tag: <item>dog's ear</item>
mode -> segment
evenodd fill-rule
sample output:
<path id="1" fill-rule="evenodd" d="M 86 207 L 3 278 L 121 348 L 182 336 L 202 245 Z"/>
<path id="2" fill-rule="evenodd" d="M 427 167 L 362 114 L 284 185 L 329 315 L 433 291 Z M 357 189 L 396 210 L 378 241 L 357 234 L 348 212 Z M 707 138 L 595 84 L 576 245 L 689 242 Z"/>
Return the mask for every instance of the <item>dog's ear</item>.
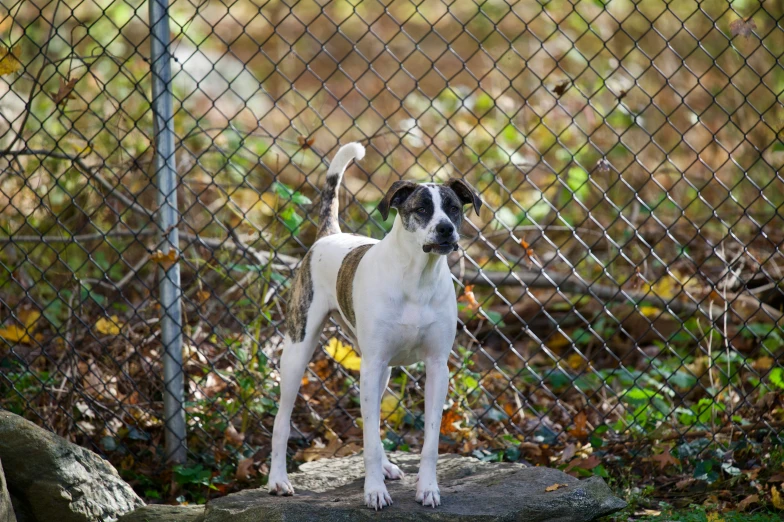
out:
<path id="1" fill-rule="evenodd" d="M 389 190 L 379 204 L 378 209 L 383 219 L 386 221 L 389 215 L 390 208 L 397 208 L 411 195 L 418 185 L 412 181 L 401 180 L 393 183 Z"/>
<path id="2" fill-rule="evenodd" d="M 453 190 L 460 200 L 463 205 L 472 204 L 477 215 L 479 214 L 482 203 L 480 196 L 474 188 L 462 178 L 452 178 L 444 183 L 445 186 Z"/>

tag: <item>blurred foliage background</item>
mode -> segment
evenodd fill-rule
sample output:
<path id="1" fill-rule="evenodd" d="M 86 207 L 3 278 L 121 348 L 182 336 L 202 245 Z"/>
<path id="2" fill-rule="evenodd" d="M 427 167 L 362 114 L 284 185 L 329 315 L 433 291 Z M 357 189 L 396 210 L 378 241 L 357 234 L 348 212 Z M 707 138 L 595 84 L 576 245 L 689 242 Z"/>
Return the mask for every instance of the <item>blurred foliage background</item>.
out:
<path id="1" fill-rule="evenodd" d="M 580 476 L 600 473 L 633 498 L 732 505 L 755 494 L 747 509 L 773 505 L 784 413 L 783 253 L 784 153 L 784 6 L 778 1 L 543 0 L 535 2 L 173 0 L 170 4 L 181 252 L 172 260 L 161 254 L 156 224 L 147 4 L 138 0 L 1 0 L 0 5 L 0 404 L 108 457 L 147 500 L 202 502 L 213 495 L 264 483 L 277 395 L 277 362 L 291 272 L 314 238 L 314 211 L 329 159 L 340 144 L 361 140 L 369 153 L 347 172 L 341 197 L 343 229 L 380 238 L 389 227 L 374 208 L 387 188 L 399 178 L 432 182 L 463 176 L 480 191 L 485 204 L 480 216 L 469 215 L 461 251 L 450 256 L 461 312 L 440 449 L 490 459 L 558 466 Z M 308 368 L 294 417 L 292 463 L 355 452 L 361 448 L 356 355 L 334 324 L 323 336 L 324 349 Z M 183 276 L 189 464 L 170 468 L 162 464 L 162 391 L 157 268 L 179 261 Z M 384 439 L 388 449 L 416 450 L 421 442 L 423 367 L 396 368 L 384 404 Z"/>

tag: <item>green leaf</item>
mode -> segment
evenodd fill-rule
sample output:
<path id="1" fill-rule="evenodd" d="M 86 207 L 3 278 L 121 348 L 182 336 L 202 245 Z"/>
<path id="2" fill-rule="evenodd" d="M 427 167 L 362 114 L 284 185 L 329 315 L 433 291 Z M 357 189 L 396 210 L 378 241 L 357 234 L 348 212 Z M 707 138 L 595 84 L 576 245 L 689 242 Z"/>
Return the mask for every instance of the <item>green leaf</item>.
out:
<path id="1" fill-rule="evenodd" d="M 289 206 L 282 211 L 279 215 L 284 224 L 293 234 L 297 234 L 299 231 L 299 227 L 305 219 L 297 213 L 294 208 Z"/>
<path id="2" fill-rule="evenodd" d="M 284 184 L 276 182 L 272 185 L 274 190 L 283 200 L 289 200 L 300 205 L 305 205 L 313 203 L 309 198 L 299 192 L 292 189 Z"/>
<path id="3" fill-rule="evenodd" d="M 589 177 L 588 173 L 583 169 L 579 167 L 573 167 L 569 169 L 567 179 L 567 184 L 576 198 L 584 202 L 588 194 L 590 187 L 588 183 Z"/>
<path id="4" fill-rule="evenodd" d="M 771 370 L 768 375 L 768 378 L 772 384 L 781 389 L 784 389 L 784 368 L 780 367 L 776 367 Z"/>

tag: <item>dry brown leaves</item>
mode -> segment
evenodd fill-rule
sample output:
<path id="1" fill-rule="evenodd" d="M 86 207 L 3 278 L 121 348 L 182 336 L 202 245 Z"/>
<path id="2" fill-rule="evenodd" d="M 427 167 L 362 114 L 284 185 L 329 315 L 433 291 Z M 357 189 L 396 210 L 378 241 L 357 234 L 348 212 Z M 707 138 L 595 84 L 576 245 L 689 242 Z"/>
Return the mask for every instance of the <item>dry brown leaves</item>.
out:
<path id="1" fill-rule="evenodd" d="M 467 303 L 467 308 L 474 311 L 478 309 L 480 305 L 476 299 L 473 291 L 474 285 L 467 285 L 464 290 L 464 293 L 458 298 L 458 302 L 463 302 Z"/>
<path id="2" fill-rule="evenodd" d="M 676 458 L 671 455 L 669 447 L 666 447 L 662 453 L 652 456 L 650 460 L 657 462 L 660 470 L 664 470 L 668 465 L 680 465 L 680 461 Z"/>
<path id="3" fill-rule="evenodd" d="M 753 30 L 757 29 L 757 26 L 753 19 L 750 18 L 746 19 L 738 19 L 731 22 L 729 26 L 731 34 L 734 36 L 742 36 L 746 38 L 750 37 L 753 33 Z"/>
<path id="4" fill-rule="evenodd" d="M 581 411 L 575 416 L 574 421 L 574 427 L 569 429 L 569 433 L 576 438 L 582 440 L 588 438 L 587 420 L 587 416 L 585 412 Z"/>
<path id="5" fill-rule="evenodd" d="M 571 83 L 571 81 L 567 79 L 561 81 L 553 87 L 553 93 L 557 95 L 560 98 L 566 91 Z"/>
<path id="6" fill-rule="evenodd" d="M 256 475 L 257 471 L 254 466 L 254 458 L 247 458 L 242 460 L 238 463 L 236 472 L 235 473 L 235 479 L 240 480 L 246 480 Z"/>
<path id="7" fill-rule="evenodd" d="M 69 80 L 60 79 L 60 84 L 57 93 L 53 95 L 53 100 L 56 106 L 62 103 L 74 98 L 73 93 L 72 93 L 75 86 L 79 79 L 78 78 L 68 79 Z"/>
<path id="8" fill-rule="evenodd" d="M 177 252 L 173 249 L 171 249 L 166 253 L 164 253 L 160 250 L 156 250 L 150 257 L 151 261 L 160 265 L 167 270 L 175 263 L 176 263 L 179 257 Z"/>
<path id="9" fill-rule="evenodd" d="M 555 491 L 561 488 L 565 488 L 569 486 L 566 484 L 559 484 L 557 483 L 552 485 L 545 488 L 545 492 L 550 492 Z"/>

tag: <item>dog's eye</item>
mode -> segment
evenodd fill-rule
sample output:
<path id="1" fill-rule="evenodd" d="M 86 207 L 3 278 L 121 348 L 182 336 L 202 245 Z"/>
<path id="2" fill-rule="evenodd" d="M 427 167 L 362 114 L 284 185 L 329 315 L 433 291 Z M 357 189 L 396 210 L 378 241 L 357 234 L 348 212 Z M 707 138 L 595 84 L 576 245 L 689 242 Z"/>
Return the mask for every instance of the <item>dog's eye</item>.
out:
<path id="1" fill-rule="evenodd" d="M 423 207 L 418 207 L 416 211 L 417 213 L 424 214 L 426 211 L 427 210 Z"/>
<path id="2" fill-rule="evenodd" d="M 459 209 L 457 206 L 452 206 L 450 210 L 453 213 L 458 213 Z"/>

